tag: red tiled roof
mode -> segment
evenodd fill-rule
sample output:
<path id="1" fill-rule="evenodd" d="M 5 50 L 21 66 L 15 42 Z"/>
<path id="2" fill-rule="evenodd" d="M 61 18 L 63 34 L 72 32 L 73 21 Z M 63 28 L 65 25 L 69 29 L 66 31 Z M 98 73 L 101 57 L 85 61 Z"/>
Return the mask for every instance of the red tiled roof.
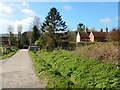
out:
<path id="1" fill-rule="evenodd" d="M 96 37 L 106 37 L 107 36 L 106 32 L 92 32 L 95 38 Z"/>
<path id="2" fill-rule="evenodd" d="M 88 34 L 85 32 L 79 32 L 81 38 L 89 38 Z"/>

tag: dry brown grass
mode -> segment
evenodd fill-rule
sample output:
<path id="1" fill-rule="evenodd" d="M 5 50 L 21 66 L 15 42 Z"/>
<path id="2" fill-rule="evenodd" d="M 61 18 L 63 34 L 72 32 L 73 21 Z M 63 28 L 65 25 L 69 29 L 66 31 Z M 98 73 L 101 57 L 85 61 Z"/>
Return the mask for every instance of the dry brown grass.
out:
<path id="1" fill-rule="evenodd" d="M 114 61 L 117 65 L 120 60 L 119 51 L 119 46 L 117 45 L 115 45 L 111 43 L 97 43 L 99 44 L 88 45 L 90 46 L 79 47 L 74 51 L 74 55 L 75 54 L 79 56 L 81 56 L 93 58 L 100 60 L 104 62 L 113 61 Z"/>

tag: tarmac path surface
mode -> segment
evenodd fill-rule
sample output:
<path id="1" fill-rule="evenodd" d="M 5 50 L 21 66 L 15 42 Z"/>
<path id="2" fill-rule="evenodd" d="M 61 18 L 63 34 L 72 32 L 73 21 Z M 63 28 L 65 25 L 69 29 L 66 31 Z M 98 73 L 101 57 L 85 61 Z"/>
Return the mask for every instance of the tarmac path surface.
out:
<path id="1" fill-rule="evenodd" d="M 32 65 L 33 63 L 28 53 L 28 49 L 23 49 L 19 50 L 16 54 L 9 58 L 5 60 L 2 60 L 2 65 L 0 60 L 0 83 L 1 83 L 2 83 L 2 88 L 43 88 L 45 87 L 45 83 L 47 82 L 43 81 L 39 81 L 35 74 L 33 65 Z M 1 88 L 1 84 L 0 84 L 0 85 Z"/>

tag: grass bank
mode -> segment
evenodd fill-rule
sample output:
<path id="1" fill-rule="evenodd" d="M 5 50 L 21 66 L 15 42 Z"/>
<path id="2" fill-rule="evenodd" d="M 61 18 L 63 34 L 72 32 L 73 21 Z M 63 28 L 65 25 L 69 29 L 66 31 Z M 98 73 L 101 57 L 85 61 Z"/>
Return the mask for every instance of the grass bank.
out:
<path id="1" fill-rule="evenodd" d="M 74 55 L 73 52 L 66 51 L 62 50 L 58 50 L 51 52 L 39 51 L 33 52 L 31 51 L 29 52 L 33 60 L 35 68 L 36 73 L 39 78 L 40 79 L 44 79 L 48 80 L 46 87 L 47 88 L 111 88 L 116 89 L 120 88 L 119 77 L 120 76 L 119 67 L 110 62 L 108 62 L 104 64 L 102 63 L 98 60 L 90 58 Z"/>
<path id="2" fill-rule="evenodd" d="M 7 52 L 2 52 L 1 50 L 0 56 L 0 60 L 10 57 L 16 53 L 18 49 L 12 49 L 11 51 Z"/>
<path id="3" fill-rule="evenodd" d="M 120 45 L 115 43 L 106 43 L 100 42 L 98 43 L 86 46 L 82 47 L 84 46 L 78 47 L 77 47 L 75 51 L 72 51 L 75 53 L 72 53 L 80 57 L 82 56 L 85 57 L 93 58 L 101 61 L 105 63 L 108 62 L 114 62 L 117 66 L 119 64 L 120 58 L 119 51 Z"/>

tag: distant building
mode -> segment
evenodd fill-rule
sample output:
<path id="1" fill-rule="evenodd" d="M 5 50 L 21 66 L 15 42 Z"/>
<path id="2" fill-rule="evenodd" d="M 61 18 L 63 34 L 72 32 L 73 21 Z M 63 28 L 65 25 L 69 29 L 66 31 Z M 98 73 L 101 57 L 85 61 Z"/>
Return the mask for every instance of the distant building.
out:
<path id="1" fill-rule="evenodd" d="M 77 33 L 76 42 L 80 42 L 85 41 L 87 42 L 90 41 L 89 33 L 85 32 L 79 32 Z"/>
<path id="2" fill-rule="evenodd" d="M 108 28 L 106 26 L 106 32 L 103 32 L 103 29 L 101 28 L 100 32 L 87 32 L 89 31 L 85 28 L 84 32 L 79 32 L 77 33 L 76 42 L 81 42 L 82 41 L 89 42 L 87 41 L 94 42 L 104 42 L 108 41 L 106 40 L 108 32 Z"/>
<path id="3" fill-rule="evenodd" d="M 88 27 L 86 27 L 83 32 L 79 32 L 77 33 L 76 42 L 80 42 L 85 41 L 87 42 L 90 41 L 90 36 L 89 38 L 90 31 L 89 33 L 87 28 Z"/>
<path id="4" fill-rule="evenodd" d="M 3 44 L 8 46 L 9 44 L 9 34 L 0 34 L 0 43 L 4 43 Z"/>
<path id="5" fill-rule="evenodd" d="M 9 42 L 10 36 L 9 34 L 0 34 L 0 43 L 1 43 L 6 46 L 9 46 Z M 17 37 L 19 35 L 15 34 L 13 35 Z M 17 43 L 16 39 L 15 41 L 14 39 L 14 43 Z"/>
<path id="6" fill-rule="evenodd" d="M 27 38 L 30 38 L 32 34 L 32 31 L 28 31 L 26 32 L 27 34 Z"/>
<path id="7" fill-rule="evenodd" d="M 91 32 L 89 36 L 90 37 L 90 41 L 93 42 L 105 42 L 107 37 L 107 33 L 105 32 Z"/>

